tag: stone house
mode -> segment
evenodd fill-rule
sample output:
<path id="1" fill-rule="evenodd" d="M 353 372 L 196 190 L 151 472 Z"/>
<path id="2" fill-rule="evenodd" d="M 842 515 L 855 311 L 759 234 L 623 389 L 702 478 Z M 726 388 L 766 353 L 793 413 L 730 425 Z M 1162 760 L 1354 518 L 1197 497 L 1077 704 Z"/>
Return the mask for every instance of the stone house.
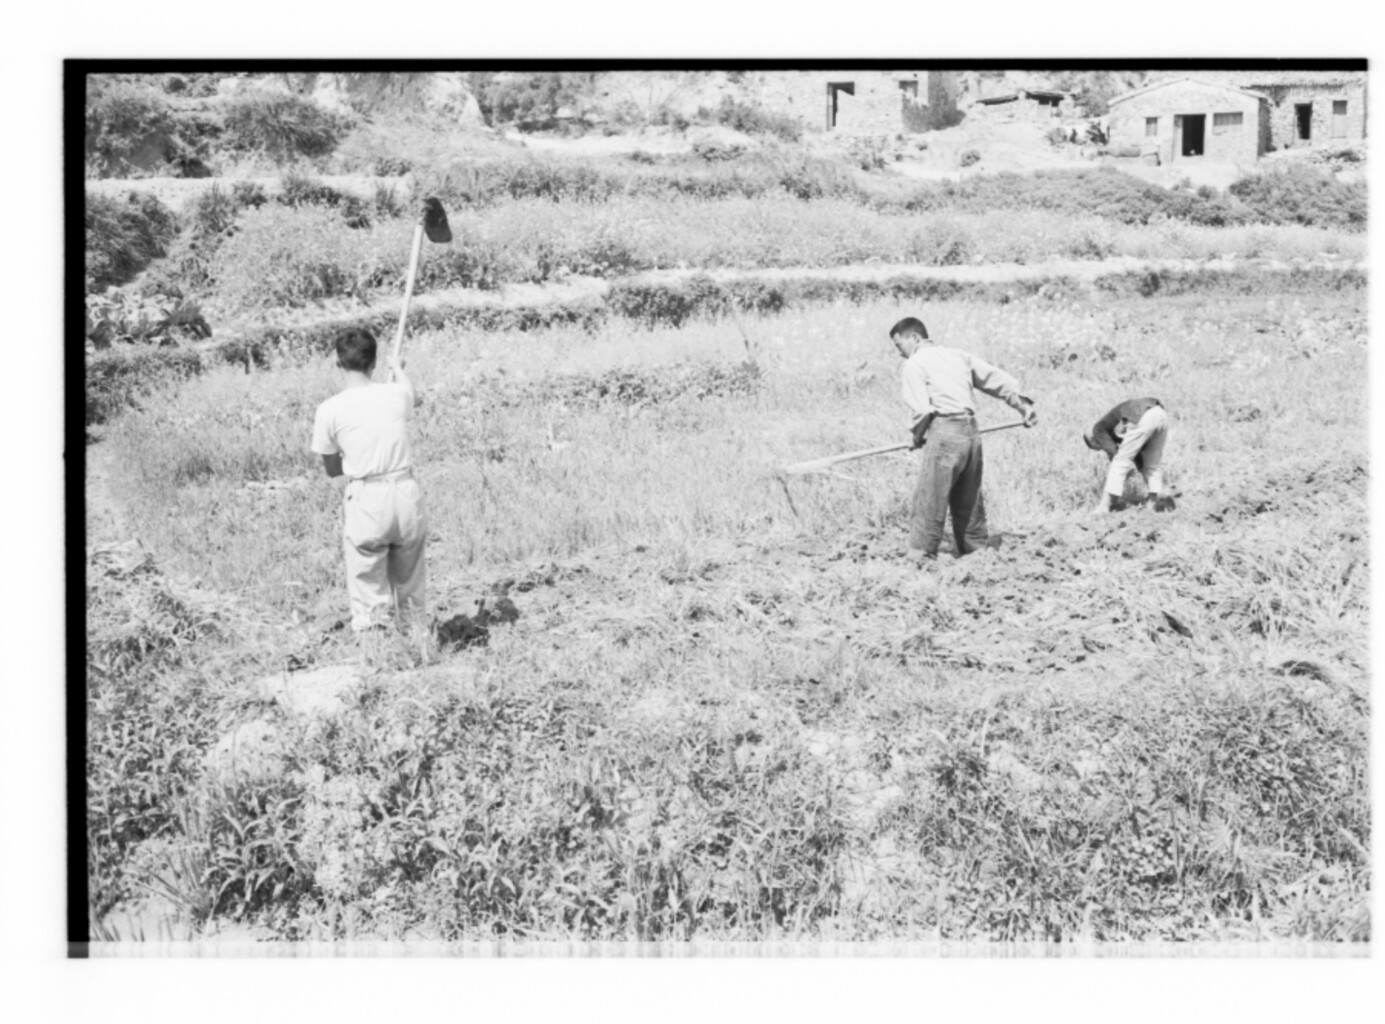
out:
<path id="1" fill-rule="evenodd" d="M 1238 84 L 1267 96 L 1270 102 L 1270 149 L 1280 149 L 1340 145 L 1359 143 L 1366 137 L 1366 74 L 1339 74 L 1307 71 L 1303 72 L 1272 72 L 1241 75 Z"/>
<path id="2" fill-rule="evenodd" d="M 807 129 L 847 135 L 891 135 L 920 132 L 950 125 L 958 121 L 956 73 L 914 69 L 888 70 L 765 71 L 748 73 L 757 100 L 765 109 L 798 119 Z"/>
<path id="3" fill-rule="evenodd" d="M 1001 122 L 1024 121 L 1042 123 L 1059 118 L 1069 118 L 1076 115 L 1073 93 L 1058 91 L 1021 89 L 1007 94 L 983 97 L 975 101 L 966 113 L 969 117 Z"/>
<path id="4" fill-rule="evenodd" d="M 1109 101 L 1109 143 L 1115 150 L 1134 149 L 1163 165 L 1192 159 L 1223 163 L 1253 163 L 1270 148 L 1270 99 L 1262 93 L 1189 77 L 1158 82 L 1126 93 Z"/>

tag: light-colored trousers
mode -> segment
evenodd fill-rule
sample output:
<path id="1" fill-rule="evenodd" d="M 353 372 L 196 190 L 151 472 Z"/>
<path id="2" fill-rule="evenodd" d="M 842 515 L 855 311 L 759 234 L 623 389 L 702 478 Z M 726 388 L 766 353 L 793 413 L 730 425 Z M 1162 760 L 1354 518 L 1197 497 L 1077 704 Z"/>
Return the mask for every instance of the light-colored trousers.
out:
<path id="1" fill-rule="evenodd" d="M 401 626 L 423 621 L 425 610 L 427 521 L 420 486 L 408 472 L 387 477 L 349 481 L 344 494 L 344 549 L 352 629 L 359 632 L 389 619 L 393 612 Z"/>
<path id="2" fill-rule="evenodd" d="M 1148 491 L 1153 494 L 1162 493 L 1163 486 L 1161 462 L 1168 431 L 1167 412 L 1160 406 L 1154 406 L 1144 413 L 1138 423 L 1129 428 L 1109 466 L 1105 489 L 1108 495 L 1118 498 L 1122 496 L 1129 473 L 1136 469 L 1135 457 L 1140 454 L 1143 465 L 1142 474 Z"/>

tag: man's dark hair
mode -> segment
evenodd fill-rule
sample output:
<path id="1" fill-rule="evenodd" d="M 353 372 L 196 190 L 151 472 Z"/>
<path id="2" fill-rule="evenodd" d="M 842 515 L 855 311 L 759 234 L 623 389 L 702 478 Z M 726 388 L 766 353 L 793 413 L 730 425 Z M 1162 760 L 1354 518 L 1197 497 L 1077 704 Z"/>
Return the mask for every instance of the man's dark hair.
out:
<path id="1" fill-rule="evenodd" d="M 336 348 L 339 364 L 342 369 L 369 373 L 375 366 L 377 354 L 377 343 L 375 337 L 367 330 L 360 328 L 353 328 L 345 331 L 337 337 Z"/>
<path id="2" fill-rule="evenodd" d="M 897 322 L 891 329 L 889 333 L 892 338 L 900 334 L 908 332 L 916 333 L 925 339 L 929 338 L 924 322 L 915 317 L 906 317 Z"/>

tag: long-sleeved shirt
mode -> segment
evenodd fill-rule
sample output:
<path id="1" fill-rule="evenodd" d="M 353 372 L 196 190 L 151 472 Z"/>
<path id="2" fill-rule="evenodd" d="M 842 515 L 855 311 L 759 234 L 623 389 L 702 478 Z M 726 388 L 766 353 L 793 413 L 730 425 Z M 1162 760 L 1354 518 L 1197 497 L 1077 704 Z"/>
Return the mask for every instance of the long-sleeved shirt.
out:
<path id="1" fill-rule="evenodd" d="M 914 412 L 916 420 L 932 415 L 944 416 L 975 411 L 974 388 L 999 399 L 1021 412 L 1029 400 L 1019 393 L 1019 385 L 1015 378 L 980 358 L 961 350 L 925 342 L 905 361 L 902 372 L 903 399 Z"/>
<path id="2" fill-rule="evenodd" d="M 1163 405 L 1157 398 L 1128 399 L 1114 407 L 1093 426 L 1090 436 L 1095 444 L 1110 456 L 1114 457 L 1121 445 L 1121 439 L 1115 432 L 1116 427 L 1123 421 L 1138 423 L 1143 415 L 1151 408 Z"/>

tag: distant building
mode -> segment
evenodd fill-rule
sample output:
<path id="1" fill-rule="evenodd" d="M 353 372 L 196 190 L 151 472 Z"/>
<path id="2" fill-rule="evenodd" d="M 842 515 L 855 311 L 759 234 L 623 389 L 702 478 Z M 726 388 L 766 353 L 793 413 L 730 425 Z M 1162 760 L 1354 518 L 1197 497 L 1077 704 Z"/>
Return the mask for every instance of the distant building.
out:
<path id="1" fill-rule="evenodd" d="M 1126 93 L 1109 101 L 1109 143 L 1116 151 L 1134 149 L 1162 164 L 1193 160 L 1226 163 L 1252 163 L 1266 152 L 1270 144 L 1270 100 L 1264 93 L 1189 77 L 1158 82 Z"/>
<path id="2" fill-rule="evenodd" d="M 768 110 L 796 118 L 808 129 L 848 135 L 890 135 L 920 132 L 947 126 L 957 122 L 957 73 L 912 69 L 905 70 L 767 71 L 749 73 L 759 103 Z"/>
<path id="3" fill-rule="evenodd" d="M 968 108 L 967 117 L 982 118 L 989 121 L 1030 121 L 1042 123 L 1060 117 L 1066 118 L 1076 116 L 1073 92 L 1020 89 L 1009 93 L 979 98 Z"/>
<path id="4" fill-rule="evenodd" d="M 1251 73 L 1240 75 L 1238 84 L 1268 96 L 1270 103 L 1270 149 L 1283 149 L 1359 143 L 1366 137 L 1366 84 L 1365 73 L 1286 72 Z"/>

